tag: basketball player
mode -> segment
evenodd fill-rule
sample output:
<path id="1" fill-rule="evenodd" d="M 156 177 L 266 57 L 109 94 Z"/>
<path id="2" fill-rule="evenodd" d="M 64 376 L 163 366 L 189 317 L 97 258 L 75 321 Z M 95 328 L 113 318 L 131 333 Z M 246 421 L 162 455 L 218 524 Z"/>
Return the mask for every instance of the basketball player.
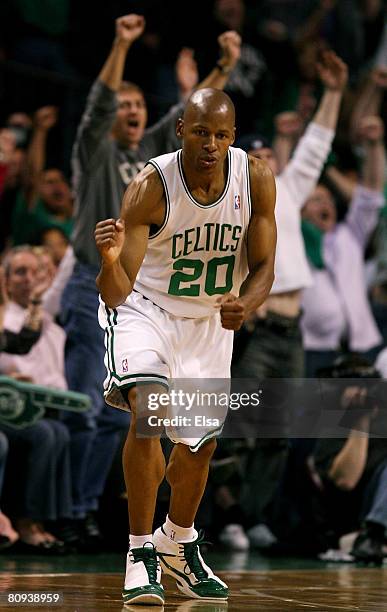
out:
<path id="1" fill-rule="evenodd" d="M 265 163 L 232 146 L 235 135 L 235 110 L 230 98 L 223 92 L 209 88 L 196 91 L 187 103 L 183 118 L 177 121 L 177 134 L 182 140 L 182 150 L 153 159 L 133 181 L 125 193 L 120 220 L 108 219 L 97 224 L 95 233 L 96 243 L 102 258 L 102 266 L 97 281 L 101 296 L 100 323 L 105 329 L 108 376 L 105 382 L 105 400 L 114 406 L 132 410 L 132 420 L 123 455 L 123 460 L 129 507 L 130 541 L 123 595 L 125 604 L 142 603 L 162 604 L 165 599 L 160 581 L 161 568 L 176 579 L 177 587 L 187 596 L 200 599 L 228 599 L 228 588 L 204 562 L 199 549 L 201 537 L 194 528 L 194 519 L 206 485 L 210 460 L 216 445 L 216 428 L 210 428 L 200 440 L 171 437 L 175 444 L 167 468 L 158 437 L 136 437 L 136 412 L 139 407 L 137 385 L 148 383 L 150 389 L 164 391 L 169 378 L 229 378 L 234 331 L 268 296 L 274 278 L 273 267 L 276 239 L 274 211 L 275 187 L 273 175 Z M 171 487 L 169 513 L 163 526 L 151 534 L 158 488 L 165 475 Z"/>

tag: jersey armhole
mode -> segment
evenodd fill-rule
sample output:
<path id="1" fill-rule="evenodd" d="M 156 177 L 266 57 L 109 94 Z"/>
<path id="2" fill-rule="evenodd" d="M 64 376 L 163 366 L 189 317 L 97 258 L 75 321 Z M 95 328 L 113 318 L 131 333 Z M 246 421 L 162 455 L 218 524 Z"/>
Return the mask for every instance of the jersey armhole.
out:
<path id="1" fill-rule="evenodd" d="M 156 170 L 161 180 L 163 187 L 165 197 L 166 207 L 165 212 L 165 216 L 163 222 L 161 226 L 151 225 L 150 229 L 149 240 L 151 240 L 159 236 L 166 226 L 169 218 L 170 212 L 170 202 L 169 195 L 165 178 L 161 169 L 158 164 L 154 160 L 150 160 L 146 165 L 151 164 Z"/>
<path id="2" fill-rule="evenodd" d="M 248 211 L 248 221 L 250 221 L 252 214 L 252 207 L 251 188 L 250 179 L 249 162 L 249 158 L 247 152 L 246 155 L 246 189 L 247 193 Z"/>

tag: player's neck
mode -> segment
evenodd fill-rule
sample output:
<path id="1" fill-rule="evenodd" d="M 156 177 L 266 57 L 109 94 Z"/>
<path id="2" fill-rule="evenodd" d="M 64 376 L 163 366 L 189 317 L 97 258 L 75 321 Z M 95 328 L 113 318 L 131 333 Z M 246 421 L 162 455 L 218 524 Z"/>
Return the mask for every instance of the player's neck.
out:
<path id="1" fill-rule="evenodd" d="M 183 154 L 182 162 L 184 177 L 188 188 L 191 193 L 196 199 L 203 200 L 203 203 L 210 203 L 215 200 L 223 191 L 226 185 L 228 169 L 228 160 L 226 159 L 223 164 L 218 166 L 213 169 L 207 171 L 199 170 L 192 166 L 185 160 Z"/>

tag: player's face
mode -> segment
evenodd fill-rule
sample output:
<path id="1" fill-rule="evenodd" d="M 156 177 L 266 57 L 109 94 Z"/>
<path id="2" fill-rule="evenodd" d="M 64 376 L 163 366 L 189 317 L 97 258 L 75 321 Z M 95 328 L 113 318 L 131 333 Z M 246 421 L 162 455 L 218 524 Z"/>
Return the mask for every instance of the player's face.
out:
<path id="1" fill-rule="evenodd" d="M 28 306 L 29 299 L 32 291 L 37 281 L 37 279 L 39 264 L 37 257 L 32 253 L 26 252 L 22 252 L 16 254 L 12 259 L 9 272 L 7 279 L 7 289 L 9 297 L 15 302 L 24 308 Z"/>
<path id="2" fill-rule="evenodd" d="M 324 232 L 332 230 L 336 223 L 337 219 L 336 207 L 330 191 L 322 185 L 318 185 L 306 202 L 302 212 L 303 218 L 314 224 L 317 227 Z"/>
<path id="3" fill-rule="evenodd" d="M 278 165 L 277 160 L 272 149 L 268 147 L 263 147 L 259 149 L 249 150 L 249 155 L 256 157 L 266 162 L 269 167 L 275 176 L 278 174 Z"/>
<path id="4" fill-rule="evenodd" d="M 133 90 L 129 90 L 118 93 L 117 97 L 118 101 L 118 107 L 115 122 L 113 126 L 113 134 L 119 143 L 127 147 L 136 147 L 142 139 L 147 121 L 147 113 L 146 104 L 143 96 L 139 91 Z"/>
<path id="5" fill-rule="evenodd" d="M 193 114 L 188 121 L 179 120 L 177 134 L 183 138 L 183 149 L 185 158 L 189 165 L 198 172 L 211 173 L 222 167 L 227 155 L 229 146 L 233 144 L 235 137 L 235 128 L 229 113 L 221 111 L 217 112 L 216 111 L 209 114 L 203 114 L 199 112 Z"/>

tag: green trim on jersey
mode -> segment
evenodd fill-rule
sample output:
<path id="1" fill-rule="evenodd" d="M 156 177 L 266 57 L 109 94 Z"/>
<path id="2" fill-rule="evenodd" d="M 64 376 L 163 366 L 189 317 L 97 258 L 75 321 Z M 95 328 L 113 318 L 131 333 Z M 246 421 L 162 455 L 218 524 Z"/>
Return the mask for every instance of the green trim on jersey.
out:
<path id="1" fill-rule="evenodd" d="M 201 447 L 201 446 L 209 440 L 218 435 L 222 431 L 224 424 L 224 422 L 222 425 L 215 429 L 209 432 L 194 445 L 189 447 L 192 453 L 193 452 L 197 452 Z"/>
<path id="2" fill-rule="evenodd" d="M 111 371 L 115 372 L 114 349 L 114 328 L 117 324 L 118 312 L 116 309 L 112 309 L 112 313 L 105 303 L 105 308 L 109 326 L 105 329 L 107 336 L 107 344 L 108 366 Z M 109 357 L 110 359 L 110 367 L 109 364 Z M 110 348 L 109 345 L 109 339 L 110 341 Z"/>
<path id="3" fill-rule="evenodd" d="M 252 213 L 252 208 L 251 187 L 250 181 L 249 164 L 249 160 L 247 152 L 246 155 L 246 179 L 247 183 L 246 188 L 248 200 L 249 212 L 249 219 L 251 219 Z"/>
<path id="4" fill-rule="evenodd" d="M 111 379 L 116 379 L 120 383 L 132 378 L 139 379 L 145 379 L 137 382 L 147 382 L 147 379 L 154 380 L 157 382 L 165 381 L 169 381 L 167 377 L 163 375 L 148 373 L 129 374 L 124 376 L 120 376 L 115 372 L 110 372 Z M 109 385 L 108 390 L 115 384 L 112 380 L 109 381 Z M 169 383 L 165 382 L 164 385 L 169 388 Z M 115 386 L 121 386 L 120 384 Z"/>
<path id="5" fill-rule="evenodd" d="M 229 149 L 228 154 L 228 172 L 227 177 L 226 184 L 223 191 L 217 200 L 213 203 L 208 205 L 204 205 L 198 202 L 192 195 L 187 185 L 184 175 L 182 164 L 182 150 L 179 150 L 177 154 L 178 164 L 179 173 L 183 187 L 189 198 L 196 206 L 202 209 L 208 209 L 212 208 L 216 206 L 224 199 L 228 192 L 229 186 L 231 181 L 232 169 L 232 155 Z"/>
<path id="6" fill-rule="evenodd" d="M 170 200 L 166 181 L 162 171 L 158 164 L 153 160 L 151 160 L 147 163 L 154 167 L 158 173 L 163 184 L 164 191 L 166 200 L 166 208 L 165 217 L 163 223 L 160 227 L 157 232 L 149 236 L 149 241 L 159 236 L 166 226 L 169 218 L 170 212 Z"/>

